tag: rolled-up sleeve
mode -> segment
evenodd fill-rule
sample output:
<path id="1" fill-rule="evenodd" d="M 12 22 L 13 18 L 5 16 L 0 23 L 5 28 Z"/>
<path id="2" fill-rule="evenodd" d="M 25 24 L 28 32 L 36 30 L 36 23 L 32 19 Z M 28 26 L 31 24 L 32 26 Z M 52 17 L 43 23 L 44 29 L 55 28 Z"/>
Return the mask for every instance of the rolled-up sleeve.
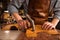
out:
<path id="1" fill-rule="evenodd" d="M 58 0 L 54 8 L 54 17 L 59 19 L 60 21 L 60 0 Z"/>
<path id="2" fill-rule="evenodd" d="M 18 12 L 18 9 L 16 8 L 20 8 L 22 4 L 24 1 L 22 0 L 12 0 L 9 4 L 7 9 L 9 9 L 7 10 L 11 13 L 16 12 Z"/>
<path id="3" fill-rule="evenodd" d="M 8 5 L 8 10 L 10 14 L 11 12 L 11 14 L 15 12 L 18 12 L 18 9 L 12 5 Z"/>

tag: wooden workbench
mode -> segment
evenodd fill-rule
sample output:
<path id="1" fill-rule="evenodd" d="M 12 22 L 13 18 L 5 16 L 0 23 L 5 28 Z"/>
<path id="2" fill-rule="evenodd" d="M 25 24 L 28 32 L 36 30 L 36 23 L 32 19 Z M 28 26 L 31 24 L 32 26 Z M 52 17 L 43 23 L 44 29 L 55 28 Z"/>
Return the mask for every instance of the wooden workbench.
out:
<path id="1" fill-rule="evenodd" d="M 6 31 L 0 31 L 0 39 L 3 40 L 60 40 L 60 30 L 43 30 L 41 29 L 41 25 L 36 25 L 35 31 L 31 31 L 31 27 L 30 29 L 27 29 L 26 33 L 19 31 L 21 30 L 17 31 L 19 30 L 15 31 L 11 31 L 9 29 L 6 33 Z"/>
<path id="2" fill-rule="evenodd" d="M 60 34 L 49 34 L 45 32 L 39 32 L 39 33 L 37 33 L 37 36 L 35 36 L 35 34 L 30 34 L 30 35 L 34 35 L 34 36 L 27 36 L 28 34 L 26 35 L 27 34 L 20 31 L 0 31 L 0 40 L 60 40 Z M 34 36 L 35 36 L 35 37 Z"/>

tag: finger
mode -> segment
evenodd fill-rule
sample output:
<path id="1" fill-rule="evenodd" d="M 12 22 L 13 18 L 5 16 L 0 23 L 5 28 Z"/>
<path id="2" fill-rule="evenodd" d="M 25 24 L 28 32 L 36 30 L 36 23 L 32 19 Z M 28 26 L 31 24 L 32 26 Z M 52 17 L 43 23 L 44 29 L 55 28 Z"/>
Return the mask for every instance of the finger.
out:
<path id="1" fill-rule="evenodd" d="M 46 24 L 44 28 L 46 31 L 48 29 L 50 25 L 48 24 Z"/>
<path id="2" fill-rule="evenodd" d="M 42 29 L 45 29 L 46 24 L 43 24 Z"/>
<path id="3" fill-rule="evenodd" d="M 46 30 L 50 30 L 52 26 L 49 25 L 46 29 Z"/>
<path id="4" fill-rule="evenodd" d="M 45 28 L 47 30 L 51 30 L 52 28 L 52 24 L 47 24 Z"/>
<path id="5" fill-rule="evenodd" d="M 26 21 L 24 21 L 24 28 L 27 29 Z"/>
<path id="6" fill-rule="evenodd" d="M 52 26 L 49 22 L 46 26 L 45 26 L 46 31 L 47 30 Z"/>
<path id="7" fill-rule="evenodd" d="M 21 21 L 20 24 L 21 27 L 24 28 L 24 21 Z"/>
<path id="8" fill-rule="evenodd" d="M 52 25 L 50 29 L 51 30 L 55 29 Z"/>
<path id="9" fill-rule="evenodd" d="M 28 27 L 30 27 L 30 22 L 27 22 Z"/>
<path id="10" fill-rule="evenodd" d="M 30 28 L 30 23 L 27 19 L 26 21 L 27 27 Z"/>
<path id="11" fill-rule="evenodd" d="M 23 23 L 24 22 L 19 22 L 19 25 L 22 25 Z"/>

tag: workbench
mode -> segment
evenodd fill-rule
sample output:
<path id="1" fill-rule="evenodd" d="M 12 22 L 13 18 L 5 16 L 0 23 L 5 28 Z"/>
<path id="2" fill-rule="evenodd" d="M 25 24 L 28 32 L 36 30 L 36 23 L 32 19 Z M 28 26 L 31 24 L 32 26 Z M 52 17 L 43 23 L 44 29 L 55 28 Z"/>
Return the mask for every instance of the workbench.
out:
<path id="1" fill-rule="evenodd" d="M 55 30 L 57 29 L 53 30 L 42 30 L 40 26 L 42 25 L 36 25 L 35 31 L 30 31 L 33 29 L 29 28 L 31 29 L 27 29 L 26 33 L 19 30 L 0 30 L 0 40 L 60 40 L 60 30 Z"/>

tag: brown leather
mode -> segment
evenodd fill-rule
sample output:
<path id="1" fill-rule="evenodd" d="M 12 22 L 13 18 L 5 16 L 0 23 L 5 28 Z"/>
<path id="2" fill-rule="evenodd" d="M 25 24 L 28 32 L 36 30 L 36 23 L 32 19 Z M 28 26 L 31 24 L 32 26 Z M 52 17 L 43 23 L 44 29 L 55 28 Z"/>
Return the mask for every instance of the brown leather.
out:
<path id="1" fill-rule="evenodd" d="M 47 20 L 48 16 L 48 9 L 49 11 L 48 7 L 49 9 L 50 0 L 30 0 L 28 8 L 28 14 L 32 17 L 30 18 L 34 19 L 35 23 L 36 23 L 40 24 L 45 22 Z"/>

